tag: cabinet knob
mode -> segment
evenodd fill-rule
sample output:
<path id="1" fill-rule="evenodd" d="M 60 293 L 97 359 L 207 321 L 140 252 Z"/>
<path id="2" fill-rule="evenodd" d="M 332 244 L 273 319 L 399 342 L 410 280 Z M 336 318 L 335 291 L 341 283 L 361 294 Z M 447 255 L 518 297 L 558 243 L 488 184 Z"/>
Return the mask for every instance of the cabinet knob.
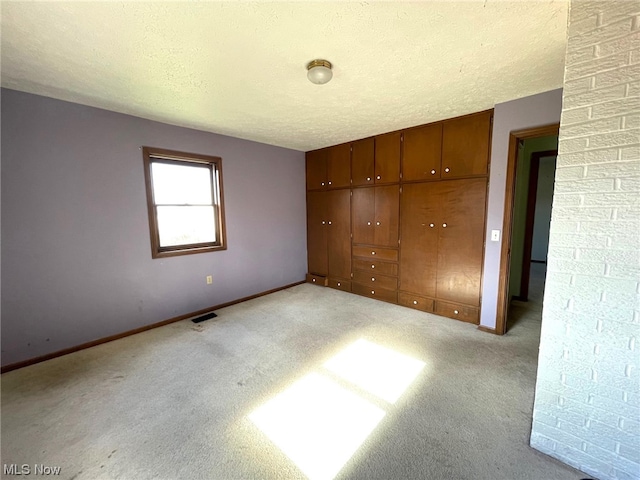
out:
<path id="1" fill-rule="evenodd" d="M 375 178 L 379 180 L 381 179 L 381 176 L 379 175 Z"/>
<path id="2" fill-rule="evenodd" d="M 418 303 L 415 299 L 413 302 L 414 305 L 417 305 Z"/>
<path id="3" fill-rule="evenodd" d="M 341 286 L 341 282 L 337 282 L 337 286 Z"/>
<path id="4" fill-rule="evenodd" d="M 444 223 L 442 224 L 443 228 L 446 228 L 448 226 L 446 225 L 448 224 Z"/>
<path id="5" fill-rule="evenodd" d="M 445 173 L 449 173 L 450 169 L 447 167 L 444 169 Z"/>
<path id="6" fill-rule="evenodd" d="M 375 255 L 376 253 L 377 252 L 373 251 L 372 250 L 371 255 Z"/>
<path id="7" fill-rule="evenodd" d="M 376 222 L 376 225 L 379 226 L 380 224 L 380 222 Z"/>
<path id="8" fill-rule="evenodd" d="M 324 221 L 322 221 L 322 224 L 324 225 L 327 223 Z"/>
<path id="9" fill-rule="evenodd" d="M 454 310 L 454 314 L 456 314 L 456 315 L 460 312 L 458 310 Z"/>
<path id="10" fill-rule="evenodd" d="M 367 222 L 367 225 L 370 226 L 371 224 L 371 222 Z"/>
<path id="11" fill-rule="evenodd" d="M 330 225 L 333 223 L 330 221 L 327 223 Z"/>
<path id="12" fill-rule="evenodd" d="M 375 281 L 375 277 L 372 277 L 371 280 L 373 283 Z"/>
<path id="13" fill-rule="evenodd" d="M 371 177 L 367 177 L 366 181 L 367 179 L 367 181 L 371 181 Z"/>
<path id="14" fill-rule="evenodd" d="M 433 225 L 435 224 L 431 223 L 428 225 L 432 228 L 435 226 Z"/>
<path id="15" fill-rule="evenodd" d="M 373 290 L 371 290 L 371 294 L 375 294 L 375 291 Z"/>
<path id="16" fill-rule="evenodd" d="M 329 180 L 328 185 L 331 185 L 333 183 L 330 181 Z"/>
<path id="17" fill-rule="evenodd" d="M 375 267 L 374 263 L 373 265 L 372 263 L 371 268 L 374 269 Z"/>
<path id="18" fill-rule="evenodd" d="M 314 282 L 315 284 L 316 280 L 315 277 L 314 279 L 313 277 L 312 282 Z"/>
<path id="19" fill-rule="evenodd" d="M 324 186 L 325 184 L 325 182 L 321 182 L 321 185 Z"/>
<path id="20" fill-rule="evenodd" d="M 435 175 L 436 171 L 435 169 L 432 169 L 430 173 L 433 175 Z"/>

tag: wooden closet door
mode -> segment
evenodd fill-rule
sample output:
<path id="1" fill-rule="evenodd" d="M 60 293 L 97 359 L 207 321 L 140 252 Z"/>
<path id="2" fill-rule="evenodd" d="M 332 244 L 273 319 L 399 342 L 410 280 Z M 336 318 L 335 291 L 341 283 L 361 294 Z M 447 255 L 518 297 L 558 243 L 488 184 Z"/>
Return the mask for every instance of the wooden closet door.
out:
<path id="1" fill-rule="evenodd" d="M 351 269 L 350 202 L 351 197 L 350 190 L 337 190 L 327 192 L 327 241 L 328 273 L 330 277 L 335 278 L 350 279 Z"/>
<path id="2" fill-rule="evenodd" d="M 400 179 L 400 163 L 401 141 L 401 132 L 388 133 L 390 134 L 379 135 L 375 137 L 375 183 L 379 184 L 390 183 L 398 183 Z"/>
<path id="3" fill-rule="evenodd" d="M 404 184 L 401 196 L 401 209 L 402 213 L 401 228 L 400 273 L 400 290 L 435 298 L 438 261 L 438 235 L 441 211 L 441 183 Z"/>
<path id="4" fill-rule="evenodd" d="M 375 187 L 375 216 L 374 239 L 374 245 L 392 247 L 398 248 L 399 228 L 399 186 L 394 185 L 384 186 Z"/>
<path id="5" fill-rule="evenodd" d="M 403 181 L 422 180 L 435 180 L 440 179 L 441 150 L 442 144 L 442 123 L 438 123 L 418 128 L 415 128 L 404 131 L 402 170 L 402 175 Z"/>
<path id="6" fill-rule="evenodd" d="M 327 177 L 327 162 L 326 149 L 325 149 L 306 152 L 306 178 L 307 190 L 322 190 L 326 189 Z"/>
<path id="7" fill-rule="evenodd" d="M 351 148 L 349 143 L 331 147 L 327 149 L 327 187 L 332 188 L 349 187 L 351 183 L 351 164 L 350 166 Z"/>
<path id="8" fill-rule="evenodd" d="M 375 205 L 375 187 L 368 188 L 356 188 L 352 190 L 352 222 L 353 244 L 366 244 L 370 245 L 374 244 L 374 227 Z"/>
<path id="9" fill-rule="evenodd" d="M 354 186 L 374 185 L 374 162 L 375 142 L 373 138 L 363 139 L 352 143 L 351 162 L 352 184 Z"/>
<path id="10" fill-rule="evenodd" d="M 442 182 L 442 207 L 439 225 L 437 281 L 437 298 L 479 307 L 484 239 L 485 207 L 487 184 L 487 178 L 471 179 Z"/>
<path id="11" fill-rule="evenodd" d="M 327 250 L 326 213 L 326 192 L 307 192 L 307 231 L 308 253 L 308 265 L 309 273 L 326 276 L 328 271 Z"/>
<path id="12" fill-rule="evenodd" d="M 488 171 L 489 148 L 490 142 L 492 112 L 483 112 L 478 114 L 471 115 L 444 122 L 442 148 L 442 168 L 441 179 L 480 175 L 487 175 Z"/>

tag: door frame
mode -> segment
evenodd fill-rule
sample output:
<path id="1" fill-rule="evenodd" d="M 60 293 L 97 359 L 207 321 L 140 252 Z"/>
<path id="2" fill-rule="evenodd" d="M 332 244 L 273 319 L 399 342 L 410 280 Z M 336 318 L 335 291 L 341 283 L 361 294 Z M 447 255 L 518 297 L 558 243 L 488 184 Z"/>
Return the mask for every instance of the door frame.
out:
<path id="1" fill-rule="evenodd" d="M 520 294 L 517 299 L 523 301 L 528 301 L 529 280 L 531 264 L 531 258 L 535 217 L 535 210 L 536 206 L 540 159 L 546 157 L 557 157 L 557 150 L 552 150 L 533 152 L 531 156 L 529 175 L 527 209 L 525 225 L 521 283 L 520 288 Z"/>
<path id="2" fill-rule="evenodd" d="M 519 142 L 523 140 L 559 134 L 560 123 L 553 124 L 510 132 L 507 164 L 503 226 L 502 230 L 503 235 L 501 248 L 498 293 L 498 299 L 496 317 L 496 333 L 501 335 L 506 333 L 509 300 L 508 296 L 509 274 L 511 263 L 511 249 L 516 177 L 516 172 Z"/>

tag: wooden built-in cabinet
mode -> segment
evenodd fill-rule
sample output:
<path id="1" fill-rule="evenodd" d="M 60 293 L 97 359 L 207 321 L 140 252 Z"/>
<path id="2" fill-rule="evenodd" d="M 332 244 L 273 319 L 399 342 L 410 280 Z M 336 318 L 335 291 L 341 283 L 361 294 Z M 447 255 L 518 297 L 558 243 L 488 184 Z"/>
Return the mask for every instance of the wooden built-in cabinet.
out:
<path id="1" fill-rule="evenodd" d="M 389 186 L 379 186 L 367 188 L 354 188 L 352 195 L 352 222 L 353 244 L 361 244 L 394 247 L 398 247 L 399 209 L 399 186 L 394 184 Z"/>
<path id="2" fill-rule="evenodd" d="M 307 223 L 308 263 L 309 273 L 319 276 L 328 277 L 330 286 L 335 285 L 339 287 L 336 282 L 349 282 L 351 275 L 350 194 L 350 190 L 345 189 L 322 192 L 318 191 L 307 192 L 307 202 L 308 214 Z"/>
<path id="3" fill-rule="evenodd" d="M 322 190 L 349 187 L 351 182 L 350 161 L 350 144 L 347 143 L 306 153 L 306 178 L 307 190 Z"/>
<path id="4" fill-rule="evenodd" d="M 487 111 L 308 152 L 306 156 L 309 282 L 334 288 L 473 323 L 479 323 L 489 155 L 493 111 Z"/>
<path id="5" fill-rule="evenodd" d="M 352 177 L 352 186 L 370 186 L 374 185 L 398 183 L 400 179 L 401 140 L 401 132 L 394 132 L 389 134 L 380 135 L 373 138 L 364 139 L 352 143 L 352 157 L 351 161 Z"/>
<path id="6" fill-rule="evenodd" d="M 484 218 L 487 182 L 485 177 L 437 182 L 427 182 L 404 185 L 401 208 L 403 213 L 401 225 L 402 247 L 400 251 L 400 290 L 405 294 L 434 298 L 437 312 L 439 302 L 444 300 L 460 306 L 450 311 L 463 310 L 463 306 L 480 307 L 480 287 L 484 246 Z M 455 317 L 478 323 L 478 311 L 476 307 L 476 315 L 466 314 Z"/>

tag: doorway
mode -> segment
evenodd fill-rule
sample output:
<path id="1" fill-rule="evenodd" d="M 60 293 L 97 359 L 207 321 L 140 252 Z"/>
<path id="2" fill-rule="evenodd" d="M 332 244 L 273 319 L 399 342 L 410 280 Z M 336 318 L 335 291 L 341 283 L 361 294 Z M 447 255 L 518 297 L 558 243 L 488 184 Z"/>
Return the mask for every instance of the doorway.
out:
<path id="1" fill-rule="evenodd" d="M 514 313 L 513 320 L 517 320 L 523 310 L 532 309 L 538 314 L 541 310 L 545 274 L 551 204 L 557 147 L 559 124 L 532 129 L 512 132 L 510 136 L 509 152 L 506 181 L 505 210 L 503 230 L 504 234 L 501 255 L 499 295 L 496 329 L 496 333 L 505 334 L 511 322 L 510 312 Z"/>

